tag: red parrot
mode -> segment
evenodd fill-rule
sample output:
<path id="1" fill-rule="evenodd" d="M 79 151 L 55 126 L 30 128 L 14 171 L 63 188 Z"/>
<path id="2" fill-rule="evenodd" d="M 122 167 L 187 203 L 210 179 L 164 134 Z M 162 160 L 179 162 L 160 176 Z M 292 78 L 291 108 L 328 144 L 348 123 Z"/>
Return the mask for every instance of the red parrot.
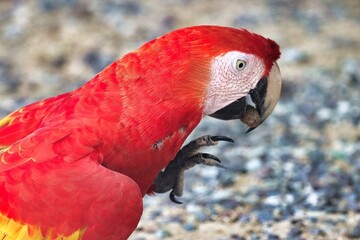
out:
<path id="1" fill-rule="evenodd" d="M 127 239 L 137 226 L 142 213 L 142 197 L 151 191 L 162 192 L 166 181 L 164 168 L 171 168 L 171 162 L 176 156 L 185 140 L 205 115 L 225 120 L 247 118 L 244 122 L 253 128 L 262 123 L 271 113 L 279 99 L 281 84 L 280 72 L 276 62 L 280 55 L 279 46 L 273 41 L 243 29 L 215 26 L 194 26 L 177 30 L 146 43 L 136 50 L 127 54 L 107 67 L 78 89 L 34 103 L 17 110 L 0 120 L 0 239 L 83 239 L 87 240 L 102 239 Z M 214 156 L 202 154 L 195 157 L 195 162 L 213 165 Z M 205 144 L 198 143 L 190 152 L 203 145 L 211 145 L 227 137 L 208 137 Z"/>

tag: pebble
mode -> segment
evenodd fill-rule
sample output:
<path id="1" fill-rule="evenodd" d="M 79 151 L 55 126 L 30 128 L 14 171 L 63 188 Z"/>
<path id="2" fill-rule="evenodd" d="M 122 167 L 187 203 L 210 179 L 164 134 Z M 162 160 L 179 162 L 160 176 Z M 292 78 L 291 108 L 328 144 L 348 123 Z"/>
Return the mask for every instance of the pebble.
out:
<path id="1" fill-rule="evenodd" d="M 235 176 L 236 176 L 234 172 L 228 170 L 224 170 L 226 171 L 222 171 L 218 176 L 218 179 L 222 186 L 227 187 L 228 187 L 234 184 L 235 182 Z"/>
<path id="2" fill-rule="evenodd" d="M 356 226 L 349 230 L 351 231 L 348 233 L 348 237 L 353 238 L 359 238 L 360 236 L 360 224 L 357 224 Z"/>
<path id="3" fill-rule="evenodd" d="M 309 229 L 309 233 L 312 235 L 317 236 L 326 236 L 326 232 L 320 228 L 314 227 L 313 227 Z"/>
<path id="4" fill-rule="evenodd" d="M 126 1 L 112 1 L 107 4 L 102 4 L 102 9 L 104 13 L 113 15 L 114 14 L 121 14 L 128 15 L 128 16 L 140 14 L 140 13 L 142 9 L 141 4 L 135 1 L 128 1 L 124 0 Z"/>
<path id="5" fill-rule="evenodd" d="M 309 56 L 303 51 L 299 49 L 295 48 L 286 48 L 282 49 L 282 60 L 288 63 L 293 63 L 291 64 L 300 63 L 304 63 L 308 61 L 309 60 Z"/>
<path id="6" fill-rule="evenodd" d="M 196 218 L 197 221 L 199 222 L 203 222 L 209 220 L 209 215 L 205 212 L 203 208 L 198 205 L 197 205 L 190 203 L 185 207 L 189 214 Z"/>
<path id="7" fill-rule="evenodd" d="M 278 235 L 274 234 L 270 234 L 267 236 L 267 240 L 280 240 L 280 237 Z"/>
<path id="8" fill-rule="evenodd" d="M 238 220 L 240 223 L 248 223 L 251 219 L 249 215 L 245 214 L 244 214 L 240 216 Z"/>
<path id="9" fill-rule="evenodd" d="M 345 59 L 342 64 L 342 68 L 341 68 L 343 73 L 348 79 L 349 83 L 355 86 L 359 86 L 360 84 L 360 61 L 359 59 L 347 58 L 349 59 Z"/>
<path id="10" fill-rule="evenodd" d="M 92 68 L 94 73 L 98 73 L 99 72 L 112 62 L 115 59 L 112 59 L 109 57 L 101 55 L 98 51 L 94 50 L 93 51 L 89 51 L 84 57 L 84 62 Z"/>
<path id="11" fill-rule="evenodd" d="M 252 158 L 254 159 L 249 159 L 249 160 L 245 165 L 245 169 L 246 167 L 247 172 L 253 172 L 259 169 L 262 165 L 261 160 L 258 158 Z"/>
<path id="12" fill-rule="evenodd" d="M 39 0 L 38 2 L 40 9 L 47 12 L 51 12 L 63 7 L 71 7 L 75 5 L 76 4 L 78 0 L 55 0 L 57 1 L 51 0 Z"/>
<path id="13" fill-rule="evenodd" d="M 246 238 L 237 234 L 231 234 L 230 239 L 233 240 L 246 240 Z"/>
<path id="14" fill-rule="evenodd" d="M 255 26 L 259 24 L 259 17 L 257 16 L 252 15 L 248 14 L 243 14 L 234 19 L 233 24 L 236 26 L 247 27 L 251 27 Z"/>
<path id="15" fill-rule="evenodd" d="M 257 234 L 251 234 L 250 236 L 250 240 L 259 240 L 262 238 Z"/>
<path id="16" fill-rule="evenodd" d="M 232 189 L 220 189 L 216 191 L 211 195 L 211 200 L 215 202 L 220 202 L 220 201 L 229 199 L 234 196 L 233 191 Z"/>
<path id="17" fill-rule="evenodd" d="M 300 239 L 302 234 L 302 230 L 296 227 L 292 227 L 288 233 L 287 235 L 287 239 L 290 240 Z"/>
<path id="18" fill-rule="evenodd" d="M 191 223 L 185 223 L 183 226 L 184 229 L 189 232 L 194 231 L 197 229 L 197 226 Z"/>
<path id="19" fill-rule="evenodd" d="M 0 59 L 0 92 L 16 92 L 17 88 L 19 87 L 21 83 L 18 78 L 11 73 L 12 66 L 11 65 L 6 59 Z"/>
<path id="20" fill-rule="evenodd" d="M 266 209 L 258 211 L 257 216 L 257 220 L 261 223 L 270 222 L 268 221 L 273 221 L 274 219 L 274 217 L 270 208 L 268 209 Z"/>
<path id="21" fill-rule="evenodd" d="M 152 8 L 153 3 L 141 1 L 105 1 L 101 3 L 93 0 L 86 1 L 89 14 L 85 15 L 77 10 L 84 1 L 76 0 L 38 0 L 34 5 L 24 1 L 14 1 L 8 11 L 1 7 L 10 1 L 0 2 L 1 33 L 0 41 L 13 43 L 9 49 L 0 48 L 0 112 L 2 116 L 15 109 L 30 102 L 32 91 L 23 88 L 28 74 L 34 74 L 29 67 L 33 56 L 25 51 L 19 68 L 18 59 L 13 59 L 20 45 L 27 45 L 31 36 L 45 37 L 44 30 L 53 24 L 60 29 L 52 35 L 54 41 L 63 41 L 60 37 L 72 27 L 70 32 L 78 29 L 79 41 L 83 42 L 82 35 L 89 31 L 87 27 L 81 28 L 79 24 L 101 22 L 101 28 L 106 30 L 103 42 L 98 37 L 94 41 L 105 45 L 106 52 L 113 43 L 114 56 L 102 52 L 103 48 L 93 47 L 81 52 L 80 56 L 73 56 L 65 51 L 51 58 L 51 62 L 37 75 L 40 91 L 53 95 L 57 94 L 61 79 L 68 79 L 47 73 L 59 69 L 65 73 L 71 59 L 76 58 L 95 74 L 116 58 L 124 46 L 136 47 L 152 36 L 157 37 L 159 32 L 163 33 L 183 25 L 207 23 L 248 27 L 252 30 L 261 27 L 259 33 L 277 40 L 281 45 L 282 54 L 279 64 L 283 73 L 283 92 L 279 103 L 274 112 L 264 123 L 251 133 L 245 134 L 246 128 L 238 121 L 220 121 L 206 117 L 190 138 L 207 134 L 227 135 L 235 140 L 234 144 L 222 143 L 209 148 L 226 165 L 227 169 L 198 166 L 186 173 L 183 205 L 175 205 L 168 199 L 168 193 L 144 198 L 144 212 L 148 211 L 142 227 L 148 222 L 154 225 L 152 231 L 146 232 L 154 239 L 179 239 L 168 226 L 170 222 L 182 226 L 183 233 L 194 234 L 201 229 L 201 224 L 217 221 L 219 225 L 223 225 L 226 218 L 232 223 L 252 226 L 253 232 L 225 235 L 220 239 L 279 239 L 284 236 L 274 232 L 263 232 L 264 226 L 269 224 L 286 223 L 291 225 L 285 234 L 287 239 L 303 239 L 307 233 L 315 239 L 318 235 L 328 240 L 338 231 L 345 232 L 349 238 L 360 238 L 360 222 L 350 226 L 345 223 L 350 214 L 360 212 L 360 149 L 358 129 L 360 122 L 359 92 L 360 80 L 359 40 L 350 34 L 345 36 L 335 30 L 346 23 L 360 23 L 355 13 L 356 2 L 353 9 L 349 9 L 346 3 L 308 1 L 309 9 L 303 9 L 302 4 L 281 0 L 260 1 L 252 10 L 224 16 L 220 8 L 212 11 L 212 3 L 198 6 L 196 15 L 191 8 L 196 1 L 174 0 L 166 4 L 166 11 L 162 11 L 162 4 Z M 330 55 L 329 66 L 319 64 L 318 53 L 314 47 L 307 48 L 305 41 L 308 37 L 325 55 L 329 45 L 334 48 Z M 314 42 L 321 35 L 329 31 L 327 25 L 335 28 L 327 42 Z M 285 19 L 295 25 L 294 29 L 281 29 L 277 28 Z M 42 14 L 54 16 L 54 21 L 50 25 L 41 18 Z M 290 223 L 293 217 L 298 217 L 309 224 Z M 64 88 L 74 86 L 84 79 L 64 83 Z M 296 34 L 301 31 L 303 39 L 294 39 Z M 147 237 L 135 237 L 132 239 L 147 240 Z M 329 220 L 329 216 L 339 216 L 334 220 Z M 72 44 L 71 39 L 66 39 L 66 44 Z M 318 215 L 308 216 L 309 211 Z M 85 46 L 92 41 L 84 41 Z M 336 62 L 335 66 L 330 66 L 331 62 Z M 185 6 L 188 11 L 181 11 Z"/>
<path id="22" fill-rule="evenodd" d="M 170 232 L 166 230 L 164 230 L 160 229 L 156 231 L 154 235 L 159 239 L 165 239 L 171 236 Z"/>

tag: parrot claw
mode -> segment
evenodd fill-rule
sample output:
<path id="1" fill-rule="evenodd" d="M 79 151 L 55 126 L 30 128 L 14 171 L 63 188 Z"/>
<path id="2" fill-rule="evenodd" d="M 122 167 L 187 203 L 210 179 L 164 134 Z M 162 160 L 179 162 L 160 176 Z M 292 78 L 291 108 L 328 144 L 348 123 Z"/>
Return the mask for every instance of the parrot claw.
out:
<path id="1" fill-rule="evenodd" d="M 249 133 L 255 129 L 255 127 L 251 127 L 253 128 L 249 128 L 246 132 L 246 134 Z"/>
<path id="2" fill-rule="evenodd" d="M 215 142 L 220 141 L 225 141 L 229 142 L 234 143 L 234 140 L 228 137 L 224 136 L 211 136 L 210 139 Z"/>
<path id="3" fill-rule="evenodd" d="M 205 165 L 218 167 L 222 168 L 226 168 L 223 164 L 222 166 L 220 159 L 215 156 L 211 154 L 205 153 L 199 153 L 189 158 L 188 161 L 191 162 L 195 163 L 194 167 L 197 164 L 201 164 Z"/>
<path id="4" fill-rule="evenodd" d="M 171 191 L 171 193 L 169 195 L 170 200 L 175 203 L 178 204 L 182 204 L 182 202 L 176 199 L 176 195 L 175 195 L 174 191 Z"/>
<path id="5" fill-rule="evenodd" d="M 184 172 L 189 169 L 199 164 L 218 167 L 223 168 L 227 168 L 221 164 L 221 160 L 215 156 L 211 154 L 207 153 L 200 153 L 196 152 L 202 147 L 216 145 L 220 141 L 224 141 L 234 143 L 234 140 L 228 137 L 224 136 L 211 136 L 208 135 L 197 138 L 186 145 L 178 152 L 176 156 L 167 166 L 157 177 L 154 182 L 155 188 L 155 192 L 160 193 L 164 193 L 172 189 L 169 196 L 171 201 L 178 204 L 183 203 L 179 201 L 175 198 L 182 196 L 183 192 L 184 184 Z"/>

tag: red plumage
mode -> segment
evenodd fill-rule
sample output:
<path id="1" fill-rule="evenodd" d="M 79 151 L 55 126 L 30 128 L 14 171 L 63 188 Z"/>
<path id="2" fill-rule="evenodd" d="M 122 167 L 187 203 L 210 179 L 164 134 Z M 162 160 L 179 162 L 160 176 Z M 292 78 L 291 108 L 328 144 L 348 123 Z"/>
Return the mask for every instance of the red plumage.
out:
<path id="1" fill-rule="evenodd" d="M 41 230 L 43 237 L 68 236 L 79 230 L 84 239 L 126 239 L 135 228 L 142 212 L 142 197 L 148 190 L 157 174 L 172 160 L 187 137 L 203 117 L 202 109 L 210 72 L 210 65 L 213 58 L 231 50 L 235 50 L 254 54 L 264 59 L 267 71 L 280 54 L 277 44 L 270 40 L 244 30 L 211 26 L 197 26 L 178 30 L 149 42 L 110 65 L 79 89 L 29 105 L 11 114 L 0 122 L 0 144 L 3 148 L 0 153 L 0 212 L 4 219 L 12 219 L 22 225 L 29 225 L 29 236 L 33 228 Z M 0 234 L 6 232 L 0 225 Z"/>

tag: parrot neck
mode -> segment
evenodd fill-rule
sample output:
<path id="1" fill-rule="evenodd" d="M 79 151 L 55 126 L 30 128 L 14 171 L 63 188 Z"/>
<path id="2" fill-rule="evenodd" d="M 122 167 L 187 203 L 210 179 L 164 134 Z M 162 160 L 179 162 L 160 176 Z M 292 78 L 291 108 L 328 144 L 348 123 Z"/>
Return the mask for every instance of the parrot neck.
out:
<path id="1" fill-rule="evenodd" d="M 162 169 L 166 167 L 170 161 L 174 159 L 187 137 L 198 124 L 202 116 L 193 112 L 185 112 L 179 109 L 172 111 L 167 111 L 166 114 L 161 114 L 158 110 L 153 108 L 145 114 L 143 110 L 148 109 L 149 106 L 144 106 L 144 109 L 140 110 L 138 115 L 139 119 L 121 119 L 121 124 L 122 128 L 112 132 L 112 137 L 116 136 L 112 149 L 108 149 L 108 153 L 104 158 L 103 165 L 108 168 L 126 175 L 133 179 L 139 186 L 143 195 L 146 193 L 156 177 Z M 159 109 L 165 107 L 160 105 Z"/>
<path id="2" fill-rule="evenodd" d="M 176 89 L 172 87 L 178 79 L 171 80 L 162 76 L 162 82 L 151 81 L 147 78 L 142 78 L 134 73 L 132 67 L 125 69 L 120 62 L 115 62 L 99 74 L 91 81 L 84 85 L 82 90 L 78 91 L 79 95 L 91 96 L 94 100 L 88 99 L 81 104 L 88 104 L 88 108 L 83 106 L 77 115 L 89 115 L 97 121 L 95 127 L 103 142 L 102 147 L 98 150 L 103 157 L 101 165 L 128 176 L 138 184 L 144 195 L 159 173 L 175 156 L 188 136 L 200 121 L 203 116 L 200 101 L 192 99 L 188 99 Z M 83 91 L 91 91 L 91 93 L 80 93 Z M 119 72 L 120 70 L 131 72 Z"/>

